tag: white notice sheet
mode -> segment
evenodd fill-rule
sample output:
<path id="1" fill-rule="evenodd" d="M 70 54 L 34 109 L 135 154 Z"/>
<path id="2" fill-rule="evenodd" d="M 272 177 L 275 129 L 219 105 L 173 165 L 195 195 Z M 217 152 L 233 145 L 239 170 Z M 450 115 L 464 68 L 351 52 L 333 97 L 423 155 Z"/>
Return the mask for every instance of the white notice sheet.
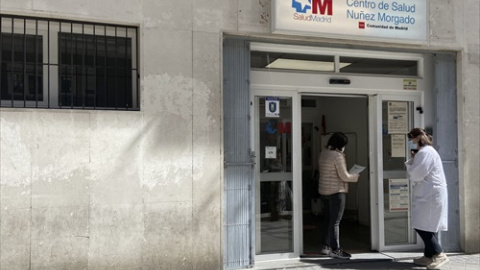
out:
<path id="1" fill-rule="evenodd" d="M 388 104 L 388 134 L 404 134 L 408 133 L 408 102 L 393 102 L 389 101 Z"/>
<path id="2" fill-rule="evenodd" d="M 350 174 L 358 174 L 362 172 L 366 167 L 365 167 L 355 164 L 349 171 Z"/>
<path id="3" fill-rule="evenodd" d="M 392 134 L 391 137 L 391 157 L 405 157 L 406 142 L 405 135 L 401 134 Z"/>

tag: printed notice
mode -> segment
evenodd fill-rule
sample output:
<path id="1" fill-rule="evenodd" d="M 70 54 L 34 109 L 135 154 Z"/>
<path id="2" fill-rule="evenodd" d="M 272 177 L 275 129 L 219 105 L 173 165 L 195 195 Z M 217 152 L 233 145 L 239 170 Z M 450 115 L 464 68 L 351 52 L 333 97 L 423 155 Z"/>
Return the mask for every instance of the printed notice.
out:
<path id="1" fill-rule="evenodd" d="M 406 90 L 417 90 L 417 80 L 415 79 L 404 79 L 403 82 L 403 89 Z"/>
<path id="2" fill-rule="evenodd" d="M 389 179 L 389 208 L 390 212 L 401 212 L 408 211 L 410 202 L 409 191 L 409 186 L 408 179 Z"/>
<path id="3" fill-rule="evenodd" d="M 350 174 L 358 174 L 362 172 L 365 168 L 365 167 L 355 164 L 349 171 Z"/>
<path id="4" fill-rule="evenodd" d="M 392 135 L 391 136 L 391 156 L 394 157 L 405 157 L 405 147 L 406 149 L 405 135 L 399 134 L 394 134 Z"/>
<path id="5" fill-rule="evenodd" d="M 408 133 L 408 102 L 388 102 L 388 134 L 393 134 L 397 133 L 404 134 Z"/>
<path id="6" fill-rule="evenodd" d="M 266 97 L 265 102 L 265 116 L 268 117 L 280 117 L 280 102 L 279 98 L 271 97 Z"/>
<path id="7" fill-rule="evenodd" d="M 265 149 L 265 158 L 268 159 L 276 159 L 277 157 L 276 151 L 277 153 L 277 148 L 273 146 L 266 146 Z"/>

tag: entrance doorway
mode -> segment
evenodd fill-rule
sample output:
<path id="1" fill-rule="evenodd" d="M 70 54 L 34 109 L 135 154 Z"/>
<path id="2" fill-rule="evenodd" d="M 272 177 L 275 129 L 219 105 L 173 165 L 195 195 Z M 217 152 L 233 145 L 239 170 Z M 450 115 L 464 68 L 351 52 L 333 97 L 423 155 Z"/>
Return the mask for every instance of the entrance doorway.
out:
<path id="1" fill-rule="evenodd" d="M 354 253 L 368 251 L 409 251 L 421 249 L 421 243 L 410 225 L 410 188 L 404 165 L 408 153 L 406 135 L 411 127 L 431 127 L 435 115 L 432 111 L 434 97 L 432 79 L 433 58 L 429 55 L 376 50 L 372 51 L 249 42 L 232 38 L 225 47 L 225 134 L 225 247 L 226 261 L 230 265 L 252 266 L 255 262 L 299 257 L 303 254 L 317 253 L 321 245 L 321 227 L 322 209 L 315 197 L 317 192 L 312 180 L 319 152 L 330 132 L 341 131 L 352 137 L 346 150 L 349 165 L 356 163 L 367 167 L 360 179 L 349 191 L 347 209 L 341 225 L 341 244 L 348 251 Z M 341 126 L 351 119 L 355 127 Z M 346 114 L 345 106 L 353 112 Z M 271 105 L 274 110 L 267 113 Z"/>
<path id="2" fill-rule="evenodd" d="M 402 95 L 358 93 L 333 94 L 328 92 L 306 93 L 295 91 L 258 90 L 252 92 L 253 137 L 255 160 L 255 251 L 257 261 L 297 257 L 303 254 L 318 255 L 321 249 L 323 210 L 318 194 L 317 183 L 314 179 L 318 156 L 333 132 L 339 131 L 345 133 L 349 139 L 345 152 L 349 168 L 356 164 L 366 167 L 357 183 L 350 183 L 345 212 L 340 227 L 341 247 L 352 253 L 394 250 L 413 250 L 421 247 L 410 225 L 410 190 L 404 164 L 408 153 L 406 135 L 411 128 L 423 125 L 418 111 L 422 93 L 409 92 Z"/>
<path id="3" fill-rule="evenodd" d="M 322 246 L 321 241 L 324 231 L 323 221 L 324 213 L 318 192 L 318 155 L 325 147 L 332 132 L 342 132 L 346 134 L 349 140 L 345 150 L 348 168 L 357 164 L 368 168 L 361 174 L 358 183 L 350 183 L 345 212 L 340 227 L 340 245 L 349 252 L 367 252 L 371 250 L 370 224 L 369 172 L 368 165 L 369 161 L 368 150 L 369 139 L 368 134 L 368 97 L 364 95 L 313 96 L 303 95 L 301 104 L 302 124 L 302 186 L 303 254 L 317 256 Z"/>
<path id="4" fill-rule="evenodd" d="M 323 213 L 313 178 L 317 165 L 318 155 L 332 132 L 341 131 L 350 138 L 345 151 L 349 168 L 356 164 L 367 168 L 360 174 L 359 182 L 350 184 L 345 213 L 341 225 L 340 241 L 343 248 L 352 253 L 394 250 L 412 250 L 420 248 L 420 244 L 410 226 L 410 190 L 404 164 L 407 157 L 407 133 L 413 126 L 422 126 L 421 108 L 422 92 L 377 91 L 344 91 L 334 94 L 330 88 L 320 88 L 307 92 L 295 87 L 253 86 L 251 100 L 253 120 L 252 125 L 252 139 L 255 156 L 254 172 L 255 176 L 254 198 L 255 208 L 255 261 L 298 257 L 303 254 L 318 254 L 321 248 L 322 224 Z M 289 74 L 290 81 L 295 83 L 295 75 Z M 269 79 L 276 74 L 271 73 Z"/>
<path id="5" fill-rule="evenodd" d="M 296 48 L 267 48 L 253 46 L 258 52 L 253 51 L 250 78 L 251 147 L 254 158 L 254 180 L 252 200 L 254 204 L 254 247 L 255 261 L 295 258 L 303 254 L 318 254 L 321 248 L 323 210 L 314 178 L 319 153 L 332 133 L 338 131 L 345 133 L 350 138 L 346 148 L 347 166 L 357 164 L 366 168 L 360 175 L 359 182 L 350 184 L 345 213 L 340 226 L 340 240 L 342 248 L 353 253 L 373 251 L 413 250 L 421 247 L 410 225 L 410 189 L 404 165 L 408 154 L 406 133 L 413 127 L 423 127 L 422 107 L 424 100 L 424 90 L 430 88 L 428 81 L 416 75 L 423 64 L 422 55 L 385 54 L 380 62 L 378 52 L 358 52 L 359 58 L 349 58 L 349 72 L 342 75 L 342 54 L 352 56 L 355 52 L 334 50 L 319 52 L 323 55 L 335 54 L 331 63 L 334 67 L 332 72 L 311 72 L 307 70 L 295 71 L 262 66 L 263 61 L 272 62 L 271 57 L 301 59 Z M 378 60 L 364 68 L 354 59 L 362 59 L 369 56 Z M 279 51 L 289 49 L 296 54 L 290 55 L 263 53 L 268 49 Z M 371 73 L 389 71 L 380 77 Z M 411 83 L 416 91 L 408 91 Z M 327 65 L 321 58 L 318 64 Z M 317 48 L 310 48 L 310 56 Z"/>

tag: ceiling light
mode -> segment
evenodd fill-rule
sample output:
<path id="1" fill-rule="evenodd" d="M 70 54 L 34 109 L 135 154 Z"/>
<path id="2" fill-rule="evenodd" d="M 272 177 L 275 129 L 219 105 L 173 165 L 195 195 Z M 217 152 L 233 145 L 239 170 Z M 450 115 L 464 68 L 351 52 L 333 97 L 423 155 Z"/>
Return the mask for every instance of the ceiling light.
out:
<path id="1" fill-rule="evenodd" d="M 285 59 L 279 58 L 270 64 L 266 66 L 266 68 L 279 69 L 303 70 L 316 71 L 327 71 L 334 72 L 334 62 L 318 61 L 299 60 L 293 59 Z M 340 63 L 340 69 L 351 64 L 352 63 Z"/>

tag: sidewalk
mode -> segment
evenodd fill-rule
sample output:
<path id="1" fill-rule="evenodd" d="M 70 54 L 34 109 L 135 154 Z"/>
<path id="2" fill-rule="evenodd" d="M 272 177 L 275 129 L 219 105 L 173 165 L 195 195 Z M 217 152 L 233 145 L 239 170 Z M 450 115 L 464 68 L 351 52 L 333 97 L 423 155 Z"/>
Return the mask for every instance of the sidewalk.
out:
<path id="1" fill-rule="evenodd" d="M 258 270 L 308 270 L 331 269 L 358 270 L 369 270 L 380 269 L 384 270 L 417 269 L 426 269 L 426 267 L 417 266 L 413 264 L 413 258 L 420 257 L 424 254 L 418 253 L 402 253 L 396 252 L 374 253 L 353 254 L 350 260 L 333 259 L 328 257 L 307 257 L 296 259 L 266 262 L 258 262 L 253 269 Z M 444 270 L 480 270 L 480 254 L 447 253 L 450 261 L 440 269 Z"/>

